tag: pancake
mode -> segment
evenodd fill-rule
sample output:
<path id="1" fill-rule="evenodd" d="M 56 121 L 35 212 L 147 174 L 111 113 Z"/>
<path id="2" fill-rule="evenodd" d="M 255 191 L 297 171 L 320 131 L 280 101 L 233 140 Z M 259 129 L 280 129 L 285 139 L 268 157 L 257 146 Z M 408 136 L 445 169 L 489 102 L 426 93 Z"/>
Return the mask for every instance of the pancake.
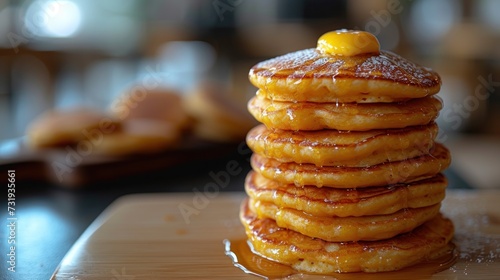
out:
<path id="1" fill-rule="evenodd" d="M 313 238 L 319 238 L 326 241 L 337 242 L 373 241 L 391 238 L 399 234 L 408 232 L 427 221 L 433 218 L 439 211 L 440 207 L 440 203 L 422 208 L 409 208 L 385 215 L 377 215 L 356 217 L 316 216 L 291 208 L 281 208 L 269 202 L 257 201 L 249 199 L 249 207 L 252 212 L 256 213 L 258 218 L 269 218 L 275 220 L 278 226 L 292 230 Z"/>
<path id="2" fill-rule="evenodd" d="M 26 132 L 29 145 L 36 148 L 53 147 L 76 144 L 79 141 L 94 137 L 93 135 L 97 133 L 101 135 L 114 132 L 119 131 L 121 126 L 119 122 L 106 114 L 89 108 L 81 107 L 76 108 L 70 108 L 62 110 L 54 110 L 46 112 L 40 116 L 29 125 Z"/>
<path id="3" fill-rule="evenodd" d="M 249 73 L 251 83 L 262 90 L 262 96 L 272 100 L 298 102 L 334 102 L 348 103 L 353 102 L 360 103 L 397 102 L 415 98 L 419 98 L 435 94 L 440 90 L 441 81 L 439 75 L 431 69 L 420 66 L 388 51 L 380 51 L 379 55 L 365 54 L 353 56 L 342 56 L 327 54 L 317 49 L 312 48 L 291 53 L 261 62 L 252 67 Z"/>
<path id="4" fill-rule="evenodd" d="M 440 99 L 433 97 L 414 99 L 405 102 L 393 103 L 328 103 L 296 102 L 274 101 L 263 97 L 261 91 L 248 102 L 248 109 L 253 116 L 260 122 L 264 124 L 269 128 L 273 128 L 287 130 L 310 130 L 333 129 L 341 130 L 362 131 L 377 129 L 403 128 L 410 126 L 425 125 L 433 121 L 438 115 L 442 107 Z"/>
<path id="5" fill-rule="evenodd" d="M 320 274 L 327 274 L 337 272 L 376 272 L 397 270 L 415 264 L 424 260 L 446 247 L 453 236 L 454 231 L 452 222 L 439 214 L 410 233 L 402 234 L 390 239 L 375 241 L 341 242 L 328 242 L 321 239 L 309 237 L 294 231 L 278 227 L 275 221 L 271 219 L 260 219 L 248 208 L 248 201 L 244 201 L 240 211 L 240 219 L 245 228 L 246 233 L 249 239 L 253 252 L 267 258 L 290 266 L 299 271 Z"/>
<path id="6" fill-rule="evenodd" d="M 247 144 L 255 153 L 284 162 L 311 163 L 317 166 L 336 166 L 365 167 L 387 162 L 402 160 L 428 154 L 433 145 L 438 129 L 436 123 L 425 126 L 418 126 L 399 129 L 362 131 L 353 131 L 349 132 L 336 130 L 302 131 L 276 130 L 268 129 L 262 124 L 250 130 L 247 136 Z"/>
<path id="7" fill-rule="evenodd" d="M 293 162 L 281 162 L 271 158 L 267 158 L 254 153 L 251 158 L 252 169 L 269 179 L 274 180 L 282 184 L 293 184 L 297 186 L 311 185 L 319 187 L 348 188 L 359 188 L 388 185 L 413 181 L 431 177 L 444 170 L 449 166 L 451 159 L 448 149 L 441 144 L 436 143 L 430 154 L 428 154 L 405 160 L 379 164 L 365 167 L 361 167 L 327 166 L 319 167 L 313 164 L 300 164 Z"/>
<path id="8" fill-rule="evenodd" d="M 134 119 L 123 122 L 123 131 L 113 134 L 105 135 L 100 142 L 93 146 L 92 152 L 98 155 L 125 156 L 130 155 L 150 153 L 166 150 L 175 147 L 181 138 L 181 133 L 178 128 L 168 123 L 147 119 Z"/>
<path id="9" fill-rule="evenodd" d="M 311 214 L 319 217 L 330 216 L 346 217 L 351 216 L 380 215 L 390 214 L 405 208 L 416 208 L 425 207 L 439 203 L 444 199 L 447 185 L 447 179 L 441 173 L 431 178 L 409 183 L 404 183 L 387 186 L 353 189 L 319 188 L 315 186 L 309 186 L 297 187 L 293 185 L 282 184 L 266 178 L 255 172 L 250 172 L 245 181 L 245 191 L 252 200 L 272 203 L 281 208 L 291 208 Z"/>

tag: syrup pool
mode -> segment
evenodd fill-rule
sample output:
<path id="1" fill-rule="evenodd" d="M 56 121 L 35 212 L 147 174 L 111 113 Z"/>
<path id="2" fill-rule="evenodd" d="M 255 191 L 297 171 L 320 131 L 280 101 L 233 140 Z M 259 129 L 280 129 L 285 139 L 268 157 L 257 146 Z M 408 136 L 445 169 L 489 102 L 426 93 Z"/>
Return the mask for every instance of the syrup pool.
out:
<path id="1" fill-rule="evenodd" d="M 225 248 L 225 254 L 232 259 L 234 266 L 240 268 L 243 272 L 260 277 L 264 279 L 324 279 L 325 276 L 333 277 L 333 279 L 342 280 L 361 279 L 365 280 L 376 279 L 426 279 L 437 273 L 448 269 L 454 265 L 458 258 L 459 254 L 453 243 L 451 243 L 435 258 L 426 260 L 413 266 L 396 271 L 390 272 L 368 273 L 335 273 L 327 275 L 318 275 L 302 273 L 297 271 L 289 266 L 278 263 L 265 258 L 253 253 L 246 239 L 230 240 L 223 240 Z"/>

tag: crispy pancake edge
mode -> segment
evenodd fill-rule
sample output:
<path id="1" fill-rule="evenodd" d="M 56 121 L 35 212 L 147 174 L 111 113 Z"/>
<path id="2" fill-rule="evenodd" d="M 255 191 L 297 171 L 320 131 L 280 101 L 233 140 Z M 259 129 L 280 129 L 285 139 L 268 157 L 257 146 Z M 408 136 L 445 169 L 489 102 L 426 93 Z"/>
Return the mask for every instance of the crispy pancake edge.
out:
<path id="1" fill-rule="evenodd" d="M 249 210 L 246 199 L 241 206 L 240 219 L 245 228 L 245 231 L 255 253 L 284 264 L 289 265 L 300 271 L 315 273 L 354 272 L 370 272 L 393 271 L 418 263 L 447 245 L 453 237 L 454 229 L 451 221 L 439 214 L 431 220 L 409 233 L 399 235 L 391 239 L 379 241 L 351 242 L 329 242 L 319 239 L 314 239 L 290 230 L 279 228 L 272 219 L 259 219 Z"/>

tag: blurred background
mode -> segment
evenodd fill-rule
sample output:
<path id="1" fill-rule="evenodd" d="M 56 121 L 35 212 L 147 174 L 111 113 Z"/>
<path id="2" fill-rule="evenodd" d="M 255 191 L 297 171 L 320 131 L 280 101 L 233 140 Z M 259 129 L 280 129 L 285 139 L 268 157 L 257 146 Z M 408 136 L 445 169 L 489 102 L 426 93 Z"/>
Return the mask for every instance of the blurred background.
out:
<path id="1" fill-rule="evenodd" d="M 315 0 L 311 1 L 257 0 L 152 0 L 148 1 L 128 0 L 85 1 L 81 0 L 38 0 L 10 1 L 0 0 L 0 141 L 24 136 L 27 127 L 38 115 L 49 109 L 84 105 L 104 110 L 131 85 L 152 77 L 165 86 L 177 89 L 180 94 L 185 94 L 202 81 L 209 80 L 222 84 L 228 89 L 226 97 L 236 101 L 244 112 L 246 103 L 256 90 L 247 80 L 248 69 L 259 61 L 300 49 L 315 47 L 317 38 L 325 32 L 342 28 L 366 30 L 377 36 L 383 49 L 391 50 L 419 63 L 435 69 L 442 76 L 443 84 L 440 95 L 446 104 L 438 120 L 442 129 L 440 140 L 450 146 L 454 155 L 454 167 L 476 186 L 485 188 L 500 187 L 498 170 L 500 154 L 500 35 L 500 0 L 440 0 L 363 0 L 341 1 Z"/>

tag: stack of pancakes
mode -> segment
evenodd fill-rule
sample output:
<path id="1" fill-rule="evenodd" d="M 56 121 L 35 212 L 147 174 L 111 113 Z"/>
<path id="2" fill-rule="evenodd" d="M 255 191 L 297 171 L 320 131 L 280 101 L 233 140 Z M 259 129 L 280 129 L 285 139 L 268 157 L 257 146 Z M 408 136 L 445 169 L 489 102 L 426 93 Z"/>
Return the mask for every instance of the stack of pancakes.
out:
<path id="1" fill-rule="evenodd" d="M 252 170 L 247 176 L 245 188 L 249 198 L 243 202 L 240 215 L 253 252 L 269 259 L 291 266 L 299 271 L 316 273 L 393 271 L 418 263 L 443 251 L 453 236 L 453 224 L 440 214 L 440 203 L 444 199 L 447 180 L 441 173 L 450 163 L 450 152 L 435 140 L 438 128 L 434 121 L 442 107 L 441 101 L 433 95 L 439 91 L 441 82 L 437 72 L 413 63 L 391 52 L 364 53 L 353 56 L 332 55 L 317 48 L 295 52 L 259 63 L 250 70 L 249 79 L 259 89 L 248 105 L 249 111 L 262 124 L 252 129 L 247 136 L 247 143 L 254 153 L 251 159 Z"/>

